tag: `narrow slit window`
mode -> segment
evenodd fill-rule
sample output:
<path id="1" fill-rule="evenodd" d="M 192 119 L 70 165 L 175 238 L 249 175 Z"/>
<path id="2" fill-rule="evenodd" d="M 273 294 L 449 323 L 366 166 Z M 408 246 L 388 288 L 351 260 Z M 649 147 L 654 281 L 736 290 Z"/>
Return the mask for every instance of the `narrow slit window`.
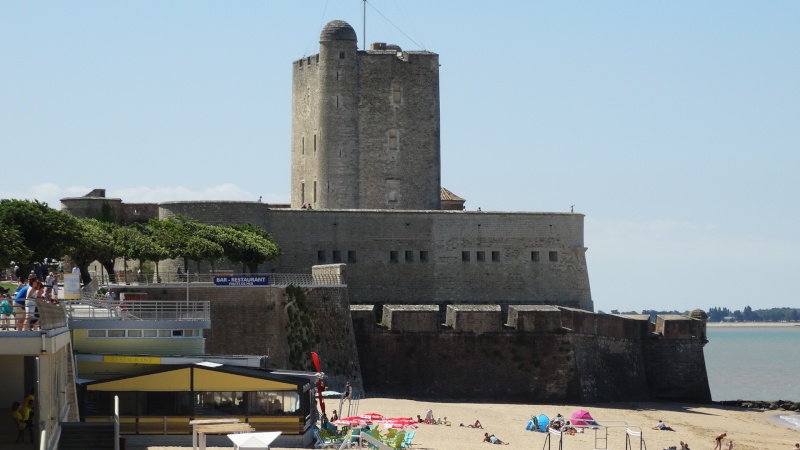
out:
<path id="1" fill-rule="evenodd" d="M 550 251 L 549 254 L 549 261 L 553 262 L 557 262 L 558 260 L 558 252 L 556 251 Z"/>
<path id="2" fill-rule="evenodd" d="M 317 255 L 317 259 L 318 263 L 322 263 L 326 261 L 326 252 L 323 250 L 318 250 Z"/>
<path id="3" fill-rule="evenodd" d="M 500 260 L 500 252 L 498 251 L 492 251 L 491 254 L 492 262 L 499 262 Z"/>
<path id="4" fill-rule="evenodd" d="M 393 150 L 395 150 L 398 148 L 399 140 L 398 131 L 396 130 L 389 130 L 388 135 L 388 147 Z"/>
<path id="5" fill-rule="evenodd" d="M 479 251 L 477 252 L 477 256 L 476 258 L 478 262 L 484 262 L 485 260 L 485 252 L 483 251 Z"/>
<path id="6" fill-rule="evenodd" d="M 428 251 L 421 251 L 420 250 L 419 255 L 420 262 L 428 262 Z"/>
<path id="7" fill-rule="evenodd" d="M 340 51 L 339 54 L 339 59 L 345 59 L 346 55 L 347 54 L 343 51 Z"/>
<path id="8" fill-rule="evenodd" d="M 462 261 L 465 262 L 469 262 L 470 260 L 470 252 L 468 251 L 462 251 Z"/>
<path id="9" fill-rule="evenodd" d="M 390 263 L 398 263 L 399 261 L 398 252 L 396 251 L 390 251 Z"/>
<path id="10" fill-rule="evenodd" d="M 356 251 L 351 251 L 353 250 L 349 251 L 348 250 L 347 258 L 347 262 L 353 264 L 351 263 L 356 263 Z"/>
<path id="11" fill-rule="evenodd" d="M 413 255 L 413 251 L 405 251 L 405 262 L 410 263 L 414 261 Z"/>
<path id="12" fill-rule="evenodd" d="M 334 250 L 332 253 L 333 261 L 334 263 L 338 263 L 341 262 L 341 252 L 338 250 Z"/>
<path id="13" fill-rule="evenodd" d="M 313 183 L 313 202 L 316 203 L 317 201 L 317 183 L 315 180 Z"/>
<path id="14" fill-rule="evenodd" d="M 538 251 L 532 251 L 531 254 L 531 261 L 534 262 L 539 262 L 540 260 L 540 252 Z"/>
<path id="15" fill-rule="evenodd" d="M 305 183 L 301 183 L 301 203 L 304 204 L 305 204 Z"/>

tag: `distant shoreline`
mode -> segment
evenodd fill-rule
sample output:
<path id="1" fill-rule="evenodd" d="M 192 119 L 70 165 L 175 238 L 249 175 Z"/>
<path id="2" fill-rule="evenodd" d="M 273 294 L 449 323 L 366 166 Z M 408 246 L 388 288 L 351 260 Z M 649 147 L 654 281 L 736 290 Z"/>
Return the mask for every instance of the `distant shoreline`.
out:
<path id="1" fill-rule="evenodd" d="M 729 327 L 800 327 L 800 323 L 794 322 L 707 322 L 707 327 L 718 327 L 722 328 Z"/>

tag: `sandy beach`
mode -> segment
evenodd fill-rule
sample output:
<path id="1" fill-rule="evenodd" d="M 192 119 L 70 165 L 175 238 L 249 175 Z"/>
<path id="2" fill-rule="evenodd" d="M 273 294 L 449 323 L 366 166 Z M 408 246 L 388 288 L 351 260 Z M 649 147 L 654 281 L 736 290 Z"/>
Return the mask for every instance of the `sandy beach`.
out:
<path id="1" fill-rule="evenodd" d="M 414 417 L 418 414 L 423 416 L 428 408 L 432 409 L 435 417 L 447 417 L 453 426 L 435 425 L 420 425 L 413 442 L 413 447 L 419 449 L 455 450 L 459 449 L 488 448 L 491 444 L 481 442 L 485 432 L 495 435 L 510 444 L 501 448 L 534 449 L 545 448 L 546 434 L 526 431 L 525 426 L 532 415 L 544 414 L 554 418 L 559 412 L 568 418 L 574 410 L 585 409 L 601 424 L 605 421 L 622 421 L 633 427 L 643 428 L 646 449 L 657 450 L 679 445 L 680 441 L 688 442 L 692 450 L 710 450 L 715 446 L 714 438 L 721 433 L 727 433 L 724 450 L 729 439 L 734 441 L 734 449 L 791 450 L 800 439 L 800 432 L 770 420 L 770 416 L 794 414 L 790 412 L 762 411 L 712 405 L 684 405 L 669 403 L 620 403 L 596 405 L 534 405 L 431 402 L 381 398 L 362 399 L 359 408 L 359 414 L 374 412 L 389 416 Z M 586 429 L 585 433 L 564 437 L 562 449 L 595 449 L 595 431 Z M 608 432 L 608 447 L 599 444 L 598 448 L 625 449 L 625 428 L 611 428 Z M 658 431 L 650 429 L 661 419 L 676 431 Z M 469 423 L 479 419 L 485 430 L 459 427 L 460 423 Z M 149 447 L 148 450 L 172 450 L 176 447 Z M 558 441 L 552 441 L 550 448 L 558 449 Z M 633 449 L 639 449 L 638 440 Z"/>

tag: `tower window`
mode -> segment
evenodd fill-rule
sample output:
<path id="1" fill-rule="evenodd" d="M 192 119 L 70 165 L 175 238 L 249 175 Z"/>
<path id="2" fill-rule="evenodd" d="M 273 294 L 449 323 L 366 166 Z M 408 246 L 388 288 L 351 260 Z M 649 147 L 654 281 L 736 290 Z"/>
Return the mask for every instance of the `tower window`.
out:
<path id="1" fill-rule="evenodd" d="M 389 130 L 388 135 L 388 145 L 389 149 L 396 150 L 398 147 L 399 139 L 398 135 L 398 131 L 393 129 L 394 130 Z"/>
<path id="2" fill-rule="evenodd" d="M 317 136 L 318 135 L 314 134 L 313 141 L 313 149 L 315 153 L 317 150 Z"/>
<path id="3" fill-rule="evenodd" d="M 326 259 L 326 252 L 323 250 L 318 250 L 317 255 L 317 259 L 318 263 L 324 263 Z"/>
<path id="4" fill-rule="evenodd" d="M 492 262 L 499 262 L 500 260 L 500 252 L 498 251 L 492 251 L 491 254 Z"/>
<path id="5" fill-rule="evenodd" d="M 558 252 L 554 251 L 550 251 L 549 254 L 549 261 L 553 262 L 557 262 L 558 260 Z"/>
<path id="6" fill-rule="evenodd" d="M 400 104 L 402 99 L 401 94 L 402 94 L 400 82 L 395 82 L 391 84 L 391 89 L 392 101 L 395 105 L 399 105 Z"/>
<path id="7" fill-rule="evenodd" d="M 356 263 L 356 251 L 350 250 L 348 253 L 347 262 L 353 264 L 351 263 Z"/>
<path id="8" fill-rule="evenodd" d="M 304 204 L 305 204 L 305 183 L 301 183 L 301 203 Z"/>
<path id="9" fill-rule="evenodd" d="M 420 251 L 419 254 L 420 252 L 419 256 L 420 262 L 428 262 L 428 251 Z"/>
<path id="10" fill-rule="evenodd" d="M 311 56 L 307 57 L 307 63 L 310 67 L 311 61 L 311 57 L 309 57 Z"/>
<path id="11" fill-rule="evenodd" d="M 398 253 L 397 251 L 390 251 L 390 263 L 397 263 L 399 262 Z"/>
<path id="12" fill-rule="evenodd" d="M 339 59 L 345 59 L 346 55 L 347 54 L 343 51 L 340 51 L 339 54 Z"/>
<path id="13" fill-rule="evenodd" d="M 483 251 L 478 251 L 477 254 L 477 261 L 482 262 L 486 261 L 485 260 L 485 252 Z"/>
<path id="14" fill-rule="evenodd" d="M 539 262 L 540 260 L 540 252 L 538 251 L 532 251 L 531 254 L 531 261 L 534 262 Z"/>
<path id="15" fill-rule="evenodd" d="M 414 258 L 413 257 L 413 251 L 405 251 L 405 262 L 409 263 L 412 262 L 413 262 Z"/>
<path id="16" fill-rule="evenodd" d="M 315 180 L 313 183 L 313 202 L 316 203 L 317 201 L 317 183 Z"/>
<path id="17" fill-rule="evenodd" d="M 338 250 L 333 250 L 333 261 L 334 263 L 338 263 L 341 262 L 341 252 Z"/>
<path id="18" fill-rule="evenodd" d="M 303 137 L 301 137 L 301 154 L 304 154 L 305 142 L 305 138 Z"/>
<path id="19" fill-rule="evenodd" d="M 469 262 L 470 260 L 470 252 L 468 251 L 462 251 L 462 261 L 465 262 Z"/>
<path id="20" fill-rule="evenodd" d="M 315 57 L 315 61 L 318 65 L 319 61 L 319 55 L 318 53 Z"/>
<path id="21" fill-rule="evenodd" d="M 336 107 L 338 110 L 339 106 L 339 97 L 340 96 L 336 95 Z"/>

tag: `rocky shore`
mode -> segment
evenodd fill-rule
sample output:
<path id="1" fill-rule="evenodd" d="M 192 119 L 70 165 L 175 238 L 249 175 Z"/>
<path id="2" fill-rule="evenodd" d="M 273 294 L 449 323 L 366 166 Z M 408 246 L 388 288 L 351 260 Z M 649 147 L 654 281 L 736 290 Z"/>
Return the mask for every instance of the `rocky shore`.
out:
<path id="1" fill-rule="evenodd" d="M 737 406 L 745 408 L 763 410 L 786 411 L 800 411 L 800 402 L 795 402 L 783 400 L 765 401 L 743 400 L 732 400 L 728 401 L 720 401 L 715 403 L 726 406 Z"/>

